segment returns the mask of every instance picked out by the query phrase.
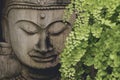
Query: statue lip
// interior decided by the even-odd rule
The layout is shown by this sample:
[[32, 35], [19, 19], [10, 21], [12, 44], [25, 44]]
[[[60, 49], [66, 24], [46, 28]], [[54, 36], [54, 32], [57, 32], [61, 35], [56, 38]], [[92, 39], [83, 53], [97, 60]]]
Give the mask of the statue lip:
[[55, 55], [44, 57], [33, 55], [29, 56], [35, 61], [43, 63], [42, 62], [44, 63], [45, 62], [50, 62], [55, 60], [57, 56], [58, 55]]
[[54, 62], [58, 56], [58, 54], [57, 53], [53, 51], [42, 53], [38, 51], [34, 50], [31, 51], [27, 54], [31, 57], [30, 58], [37, 62], [43, 63], [47, 62], [45, 63], [50, 62]]

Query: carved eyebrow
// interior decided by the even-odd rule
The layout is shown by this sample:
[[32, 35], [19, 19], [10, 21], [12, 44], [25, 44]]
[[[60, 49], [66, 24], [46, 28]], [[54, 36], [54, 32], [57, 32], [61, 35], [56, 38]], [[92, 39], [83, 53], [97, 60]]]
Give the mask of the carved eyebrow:
[[[44, 28], [40, 27], [41, 26], [37, 24], [32, 21], [26, 20], [20, 20], [15, 23], [23, 22], [27, 22], [31, 23], [36, 26], [42, 29]], [[49, 24], [48, 24], [46, 28], [57, 22], [67, 23], [68, 25], [72, 25], [67, 21], [64, 22], [63, 20], [56, 20], [58, 21], [54, 21]]]
[[49, 27], [53, 24], [57, 22], [66, 23], [71, 26], [71, 25], [68, 21], [59, 20], [51, 22], [49, 25], [46, 26]]
[[31, 23], [36, 26], [40, 28], [41, 28], [39, 25], [31, 21], [27, 20], [20, 20], [16, 22], [16, 24], [20, 22], [26, 22]]

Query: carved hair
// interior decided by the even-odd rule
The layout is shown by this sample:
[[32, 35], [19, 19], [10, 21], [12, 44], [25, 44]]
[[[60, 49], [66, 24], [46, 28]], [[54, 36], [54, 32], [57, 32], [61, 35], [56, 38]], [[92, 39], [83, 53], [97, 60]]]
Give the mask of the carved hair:
[[15, 8], [16, 9], [31, 9], [40, 10], [44, 10], [59, 9], [65, 9], [66, 5], [68, 5], [70, 2], [70, 0], [7, 0], [6, 5], [6, 6], [5, 10], [6, 8], [5, 12], [8, 13], [9, 13], [10, 10]]

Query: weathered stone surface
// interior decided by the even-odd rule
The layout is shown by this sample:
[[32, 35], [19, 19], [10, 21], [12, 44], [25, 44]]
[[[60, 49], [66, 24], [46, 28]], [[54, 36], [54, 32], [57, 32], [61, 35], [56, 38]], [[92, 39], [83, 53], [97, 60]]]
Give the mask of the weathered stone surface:
[[72, 20], [67, 20], [69, 21], [64, 22], [63, 18], [66, 5], [70, 2], [67, 0], [18, 0], [2, 0], [5, 1], [5, 5], [1, 6], [3, 7], [2, 12], [3, 14], [1, 18], [2, 30], [2, 32], [3, 40], [7, 42], [1, 42], [0, 45], [0, 80], [59, 80], [60, 78], [59, 68], [60, 66], [60, 61], [59, 63], [60, 58], [59, 56], [62, 52], [65, 46], [64, 45], [66, 38], [69, 34], [72, 29], [73, 22], [75, 18], [75, 15], [71, 16]]

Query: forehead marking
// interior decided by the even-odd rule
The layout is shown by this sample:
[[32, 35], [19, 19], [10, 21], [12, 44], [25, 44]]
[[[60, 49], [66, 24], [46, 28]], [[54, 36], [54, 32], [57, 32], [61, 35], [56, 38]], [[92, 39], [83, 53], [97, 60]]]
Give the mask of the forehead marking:
[[45, 13], [41, 13], [40, 16], [41, 19], [45, 19], [46, 16]]

